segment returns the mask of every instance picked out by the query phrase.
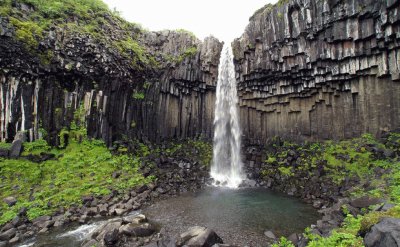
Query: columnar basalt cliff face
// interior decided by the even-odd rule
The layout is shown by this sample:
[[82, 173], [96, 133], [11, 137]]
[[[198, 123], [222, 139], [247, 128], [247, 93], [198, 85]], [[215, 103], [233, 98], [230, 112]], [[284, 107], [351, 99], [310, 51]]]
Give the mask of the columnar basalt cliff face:
[[[89, 136], [103, 139], [108, 143], [125, 138], [139, 137], [145, 140], [158, 141], [171, 138], [202, 137], [211, 138], [215, 88], [219, 58], [222, 45], [217, 39], [210, 37], [201, 42], [189, 33], [181, 31], [148, 32], [140, 30], [133, 25], [129, 30], [128, 47], [140, 48], [138, 57], [125, 55], [118, 48], [123, 30], [118, 29], [118, 22], [111, 16], [104, 16], [111, 25], [106, 27], [111, 41], [100, 41], [87, 34], [75, 32], [67, 27], [54, 26], [48, 31], [35, 49], [29, 49], [25, 43], [16, 39], [16, 30], [7, 17], [0, 17], [0, 98], [1, 114], [0, 123], [1, 141], [12, 140], [17, 132], [25, 131], [29, 140], [38, 139], [43, 128], [48, 135], [48, 140], [53, 144], [59, 144], [58, 135], [63, 128], [68, 127], [74, 118], [74, 112], [80, 109], [84, 111]], [[19, 7], [24, 11], [34, 11], [29, 5]], [[115, 42], [116, 46], [110, 46], [111, 42]]]
[[244, 135], [250, 139], [262, 141], [278, 135], [297, 140], [310, 139], [337, 139], [354, 137], [366, 132], [378, 135], [383, 131], [400, 127], [400, 51], [399, 46], [400, 34], [400, 6], [397, 0], [321, 0], [282, 0], [274, 6], [267, 5], [255, 13], [242, 37], [233, 42], [239, 91], [242, 127]]

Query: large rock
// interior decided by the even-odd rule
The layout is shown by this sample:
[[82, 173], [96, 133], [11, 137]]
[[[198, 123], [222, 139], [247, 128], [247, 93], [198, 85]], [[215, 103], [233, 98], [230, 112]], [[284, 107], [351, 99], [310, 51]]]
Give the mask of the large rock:
[[14, 228], [12, 228], [4, 232], [0, 233], [0, 241], [7, 241], [11, 239], [15, 236], [16, 232], [16, 229]]
[[16, 140], [13, 141], [13, 142], [9, 153], [10, 157], [15, 158], [19, 157], [22, 151], [22, 141], [18, 139]]
[[178, 246], [182, 246], [187, 245], [185, 246], [202, 247], [210, 247], [214, 245], [214, 244], [223, 243], [222, 239], [212, 230], [208, 229], [209, 228], [198, 226], [197, 226], [189, 228], [186, 232], [181, 234], [177, 244]]
[[138, 225], [134, 223], [129, 223], [131, 224], [124, 225], [120, 227], [119, 232], [122, 234], [130, 236], [139, 237], [144, 237], [152, 235], [155, 231], [155, 227], [152, 225], [148, 223], [145, 223], [141, 225]]
[[13, 197], [9, 196], [11, 197], [7, 197], [3, 199], [3, 203], [4, 201], [9, 207], [13, 206], [17, 203], [17, 199]]
[[383, 200], [378, 198], [375, 198], [367, 196], [363, 196], [363, 197], [358, 198], [351, 201], [350, 200], [350, 205], [356, 208], [366, 208], [370, 206], [378, 204], [383, 202]]
[[400, 246], [400, 219], [394, 218], [385, 218], [375, 225], [371, 227], [371, 231], [367, 233], [364, 239], [364, 243], [366, 247], [393, 247]]
[[118, 229], [113, 229], [105, 234], [103, 239], [106, 246], [115, 246], [113, 245], [117, 244], [119, 238], [118, 235]]

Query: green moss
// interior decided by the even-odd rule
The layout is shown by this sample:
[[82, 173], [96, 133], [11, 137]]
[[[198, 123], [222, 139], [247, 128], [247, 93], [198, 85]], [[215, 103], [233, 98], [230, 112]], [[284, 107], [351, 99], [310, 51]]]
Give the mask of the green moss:
[[255, 17], [256, 16], [262, 13], [267, 13], [271, 12], [274, 6], [274, 5], [269, 3], [265, 5], [261, 8], [255, 11], [251, 17], [250, 16], [249, 21], [252, 21]]
[[286, 177], [290, 177], [294, 176], [294, 172], [293, 172], [291, 167], [279, 167], [278, 169], [281, 175]]
[[[390, 158], [384, 157], [374, 150], [382, 150], [389, 149], [393, 151], [398, 155], [397, 148], [398, 133], [391, 133], [388, 137], [381, 142], [377, 140], [370, 134], [366, 134], [359, 138], [335, 142], [336, 141], [328, 141], [320, 143], [306, 143], [301, 145], [295, 144], [280, 143], [271, 145], [273, 148], [267, 152], [267, 157], [275, 157], [276, 161], [271, 158], [266, 159], [263, 169], [262, 175], [268, 176], [273, 175], [278, 171], [281, 175], [289, 176], [293, 172], [297, 177], [304, 176], [304, 172], [307, 172], [309, 177], [315, 176], [315, 173], [323, 171], [322, 180], [329, 179], [340, 187], [346, 178], [351, 179], [356, 179], [361, 182], [346, 193], [348, 196], [359, 197], [366, 195], [385, 199], [388, 202], [395, 203], [395, 207], [385, 212], [381, 211], [374, 211], [370, 209], [364, 209], [360, 215], [355, 216], [349, 215], [350, 211], [345, 207], [342, 208], [343, 213], [347, 215], [343, 223], [339, 228], [335, 229], [329, 237], [323, 237], [306, 232], [306, 236], [310, 240], [307, 246], [315, 247], [338, 246], [362, 246], [363, 240], [361, 236], [370, 230], [373, 225], [379, 222], [382, 218], [389, 217], [400, 218], [400, 166], [399, 157]], [[296, 161], [296, 165], [288, 166], [286, 160], [294, 151], [299, 158]], [[376, 171], [377, 169], [385, 171], [382, 176], [377, 176]]]
[[179, 64], [185, 60], [185, 59], [189, 57], [189, 58], [195, 56], [198, 52], [197, 46], [194, 46], [190, 47], [181, 52], [179, 55], [175, 56], [170, 55], [168, 54], [164, 54], [164, 58], [168, 61]]
[[27, 48], [30, 50], [38, 47], [38, 39], [42, 39], [43, 37], [43, 28], [39, 26], [36, 22], [30, 21], [22, 21], [12, 17], [10, 17], [10, 23], [14, 26], [16, 30], [15, 29], [16, 38], [21, 42], [25, 43]]
[[140, 100], [144, 100], [145, 98], [145, 96], [143, 92], [135, 92], [132, 96], [133, 99]]
[[[23, 159], [15, 160], [10, 160], [4, 159], [0, 160], [0, 168], [2, 172], [2, 182], [4, 186], [0, 186], [0, 194], [3, 196], [12, 196], [16, 197], [18, 201], [16, 205], [12, 207], [8, 207], [4, 202], [0, 203], [0, 225], [12, 219], [21, 207], [28, 207], [28, 215], [30, 219], [53, 212], [60, 207], [68, 207], [73, 204], [77, 205], [81, 204], [81, 197], [85, 195], [104, 195], [110, 193], [110, 191], [115, 190], [122, 192], [135, 186], [141, 184], [148, 182], [150, 178], [144, 179], [142, 175], [138, 172], [138, 167], [141, 162], [139, 157], [130, 157], [126, 155], [113, 156], [102, 141], [94, 140], [83, 140], [81, 143], [71, 140], [69, 145], [63, 150], [49, 149], [43, 140], [38, 143], [28, 144], [32, 146], [31, 153], [35, 153], [39, 150], [44, 150], [58, 154], [56, 160], [50, 160], [40, 163], [34, 163]], [[121, 177], [115, 178], [111, 175], [117, 171], [121, 172]]]
[[177, 33], [181, 33], [189, 35], [192, 39], [197, 39], [196, 35], [192, 32], [184, 29], [177, 29], [175, 30]]
[[127, 39], [115, 42], [115, 44], [118, 49], [126, 58], [131, 59], [132, 59], [132, 63], [134, 66], [141, 65], [151, 65], [156, 66], [157, 63], [154, 58], [148, 53], [147, 53], [146, 49], [135, 40], [134, 40], [130, 37], [127, 38]]
[[10, 149], [12, 144], [11, 143], [1, 142], [0, 143], [0, 148], [3, 149]]

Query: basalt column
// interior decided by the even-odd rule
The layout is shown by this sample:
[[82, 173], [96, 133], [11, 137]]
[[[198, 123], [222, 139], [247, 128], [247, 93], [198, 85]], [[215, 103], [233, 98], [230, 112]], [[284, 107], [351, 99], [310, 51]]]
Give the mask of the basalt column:
[[233, 43], [239, 89], [240, 112], [244, 135], [249, 139], [264, 141], [275, 136], [281, 136], [296, 140], [313, 139], [338, 139], [356, 137], [367, 132], [379, 136], [382, 132], [400, 127], [400, 31], [400, 6], [397, 1], [369, 0], [318, 1], [312, 0], [288, 0], [274, 5], [267, 5], [252, 16], [244, 34]]

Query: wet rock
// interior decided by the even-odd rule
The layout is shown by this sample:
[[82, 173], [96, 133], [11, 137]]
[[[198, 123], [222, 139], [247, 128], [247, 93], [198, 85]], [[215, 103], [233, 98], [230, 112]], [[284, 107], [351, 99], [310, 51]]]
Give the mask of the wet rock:
[[155, 231], [155, 227], [152, 225], [148, 223], [145, 223], [141, 225], [133, 224], [135, 223], [131, 223], [126, 225], [121, 226], [119, 230], [121, 234], [128, 235], [126, 236], [142, 237], [146, 237], [152, 235]]
[[12, 245], [13, 245], [19, 242], [20, 240], [20, 238], [16, 236], [16, 237], [13, 238], [9, 240], [9, 244]]
[[182, 245], [190, 246], [212, 247], [214, 244], [223, 243], [222, 239], [212, 230], [209, 229], [205, 227], [204, 227], [197, 226], [189, 228], [186, 232], [181, 234], [179, 239], [177, 243], [178, 246], [184, 246]]
[[115, 210], [115, 214], [119, 216], [120, 216], [127, 212], [128, 210], [125, 208], [116, 208]]
[[265, 236], [271, 239], [276, 239], [276, 238], [275, 234], [271, 231], [265, 231], [264, 234]]
[[106, 204], [100, 204], [102, 205], [98, 205], [98, 211], [101, 216], [106, 216], [108, 212], [108, 205]]
[[113, 245], [117, 244], [118, 240], [118, 229], [114, 229], [108, 232], [104, 235], [104, 242], [106, 246], [115, 246]]
[[138, 215], [128, 215], [122, 218], [122, 222], [125, 224], [129, 223], [138, 224], [147, 222], [147, 219], [145, 215], [141, 214], [136, 214]]
[[297, 246], [297, 242], [298, 244], [300, 238], [299, 234], [295, 233], [291, 234], [288, 238], [288, 240], [292, 242], [295, 246]]
[[105, 224], [97, 229], [92, 233], [92, 238], [96, 239], [97, 241], [101, 241], [105, 238], [103, 237], [109, 232], [113, 232], [116, 228], [117, 230], [121, 227], [122, 221], [121, 219], [114, 219], [110, 220]]
[[145, 247], [176, 247], [176, 241], [174, 239], [168, 238], [164, 238], [155, 242], [153, 242], [144, 246]]
[[16, 198], [9, 196], [11, 197], [7, 197], [3, 199], [3, 203], [4, 201], [9, 207], [14, 206], [17, 202]]
[[90, 240], [86, 243], [81, 246], [84, 247], [91, 247], [95, 246], [98, 247], [98, 246], [100, 247], [99, 242], [93, 239]]
[[14, 228], [12, 228], [4, 232], [0, 233], [0, 241], [7, 241], [13, 238], [16, 234], [16, 229]]
[[400, 246], [400, 219], [392, 218], [385, 218], [375, 225], [371, 227], [371, 231], [367, 233], [364, 239], [364, 243], [366, 247], [379, 247]]
[[140, 187], [136, 189], [136, 193], [140, 194], [144, 192], [150, 188], [146, 185], [144, 185], [140, 186]]
[[313, 201], [313, 207], [317, 209], [321, 208], [323, 204], [323, 201], [321, 200], [317, 200]]
[[0, 247], [7, 247], [7, 242], [5, 241], [0, 241]]

